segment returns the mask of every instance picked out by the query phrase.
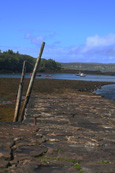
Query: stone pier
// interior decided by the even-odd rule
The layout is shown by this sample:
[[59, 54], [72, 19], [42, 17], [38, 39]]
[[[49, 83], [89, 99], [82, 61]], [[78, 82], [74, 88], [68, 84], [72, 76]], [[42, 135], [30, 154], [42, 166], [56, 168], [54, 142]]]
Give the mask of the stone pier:
[[32, 96], [25, 114], [25, 120], [21, 123], [0, 123], [0, 172], [6, 172], [10, 173], [15, 172], [26, 173], [38, 173], [36, 172], [45, 173], [71, 173], [69, 172], [76, 173], [100, 173], [98, 172], [114, 173], [115, 171], [115, 112], [115, 101], [109, 100], [97, 95], [91, 93], [79, 92], [67, 92], [60, 94], [33, 94]]

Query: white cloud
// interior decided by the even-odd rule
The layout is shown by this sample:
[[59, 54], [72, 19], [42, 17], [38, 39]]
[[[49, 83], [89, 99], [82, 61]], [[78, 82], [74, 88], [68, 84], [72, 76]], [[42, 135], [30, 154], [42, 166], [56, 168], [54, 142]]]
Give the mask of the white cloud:
[[[54, 38], [56, 34], [57, 33], [49, 33], [51, 32], [48, 33], [44, 31], [45, 32], [41, 31], [43, 32], [39, 31], [38, 35], [37, 33], [36, 36], [33, 36], [33, 33], [27, 32], [25, 35], [25, 39], [29, 39], [31, 43], [37, 45], [38, 46], [39, 45], [44, 41], [48, 41], [52, 42], [50, 41], [55, 39]], [[60, 41], [53, 41], [53, 45], [60, 44]]]
[[37, 45], [41, 44], [41, 41], [42, 43], [44, 38], [41, 36], [32, 36], [31, 33], [26, 33], [25, 36], [25, 38], [30, 40], [32, 44], [36, 44]]
[[25, 36], [26, 39], [28, 39], [32, 36], [31, 35], [30, 33], [26, 33]]
[[[98, 35], [90, 36], [86, 38], [86, 42], [81, 46], [65, 47], [61, 45], [63, 44], [59, 41], [54, 40], [51, 35], [44, 36], [40, 35], [34, 36], [30, 33], [29, 32], [25, 34], [25, 39], [26, 39], [30, 40], [30, 44], [31, 43], [29, 47], [1, 47], [0, 45], [0, 48], [2, 51], [10, 49], [14, 50], [15, 52], [18, 51], [21, 53], [30, 55], [34, 57], [37, 57], [39, 52], [39, 48], [40, 48], [42, 42], [44, 41], [46, 42], [42, 57], [47, 59], [51, 58], [59, 62], [98, 62], [115, 63], [115, 34], [109, 34], [102, 37]], [[31, 45], [36, 45], [34, 46]]]
[[43, 40], [44, 40], [42, 36], [37, 36], [39, 37], [33, 37], [32, 36], [31, 41], [33, 44], [37, 44], [37, 45], [43, 42]]
[[104, 47], [108, 46], [115, 45], [115, 34], [108, 34], [108, 35], [101, 37], [97, 35], [91, 37], [87, 37], [85, 46], [84, 47], [82, 51], [84, 52], [88, 52], [87, 51], [95, 48]]
[[73, 47], [70, 49], [70, 53], [83, 61], [92, 62], [102, 62], [102, 61], [110, 63], [110, 62], [112, 63], [114, 62], [115, 64], [115, 34], [110, 34], [106, 35], [102, 37], [98, 36], [98, 35], [87, 37], [86, 42], [85, 44], [80, 47]]
[[[55, 61], [64, 62], [102, 62], [111, 63], [115, 63], [115, 34], [109, 34], [102, 37], [98, 35], [90, 36], [86, 38], [86, 40], [85, 44], [81, 46], [67, 47], [61, 46], [61, 42], [57, 41], [53, 41], [51, 38], [50, 43], [52, 40], [52, 44], [49, 44], [48, 40], [46, 38], [46, 43], [43, 55], [43, 57], [47, 59], [50, 58], [57, 60]], [[31, 35], [27, 34], [28, 39], [30, 39], [33, 44], [37, 45], [37, 47], [40, 46], [41, 43], [46, 37], [39, 36], [33, 37]]]

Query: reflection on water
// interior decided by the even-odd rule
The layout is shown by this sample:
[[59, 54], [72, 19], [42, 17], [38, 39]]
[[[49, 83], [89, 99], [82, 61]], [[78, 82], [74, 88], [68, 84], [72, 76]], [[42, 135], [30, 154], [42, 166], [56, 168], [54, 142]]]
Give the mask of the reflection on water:
[[13, 104], [15, 102], [7, 101], [0, 101], [0, 105]]
[[[0, 98], [1, 100], [0, 101], [0, 105], [6, 105], [11, 104], [15, 104], [17, 100], [7, 101], [5, 101]], [[21, 103], [23, 103], [25, 98], [25, 96], [22, 96]]]

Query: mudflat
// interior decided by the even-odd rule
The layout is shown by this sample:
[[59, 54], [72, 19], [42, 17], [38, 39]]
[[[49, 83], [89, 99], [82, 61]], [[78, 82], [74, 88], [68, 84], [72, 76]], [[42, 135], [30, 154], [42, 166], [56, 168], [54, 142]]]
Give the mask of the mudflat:
[[15, 122], [17, 123], [0, 122], [0, 172], [38, 172], [42, 173], [49, 172], [55, 173], [59, 172], [63, 173], [76, 172], [92, 173], [105, 172], [110, 173], [115, 172], [115, 150], [114, 146], [115, 142], [114, 132], [115, 128], [115, 122], [114, 118], [115, 114], [115, 108], [114, 110], [115, 101], [103, 98], [103, 97], [90, 93], [95, 89], [107, 83], [93, 82], [74, 81], [52, 80], [41, 80], [36, 80], [30, 101], [25, 113], [25, 120], [21, 123]]
[[[80, 91], [91, 92], [101, 87], [103, 85], [110, 84], [113, 82], [100, 82], [82, 81], [63, 80], [47, 79], [36, 79], [34, 83], [34, 84], [32, 92], [37, 93], [47, 94], [50, 93], [62, 93], [66, 91], [71, 92], [76, 92]], [[17, 94], [19, 85], [20, 79], [16, 78], [0, 78], [0, 122], [12, 122], [14, 114], [15, 106], [15, 102], [17, 98]], [[30, 79], [25, 79], [24, 82], [23, 92], [23, 96], [27, 95], [26, 94], [26, 93]], [[8, 100], [10, 104], [7, 104]]]

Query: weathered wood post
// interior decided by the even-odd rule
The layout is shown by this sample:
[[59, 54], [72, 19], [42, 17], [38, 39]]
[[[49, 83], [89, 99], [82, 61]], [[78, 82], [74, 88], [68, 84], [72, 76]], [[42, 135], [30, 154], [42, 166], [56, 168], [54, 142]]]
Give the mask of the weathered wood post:
[[18, 91], [16, 104], [15, 109], [13, 122], [19, 121], [18, 120], [19, 114], [21, 102], [23, 87], [23, 83], [25, 76], [26, 67], [25, 66], [26, 62], [24, 60], [23, 64], [22, 73], [19, 85], [19, 87]]
[[32, 89], [34, 82], [34, 80], [36, 76], [38, 66], [40, 62], [43, 51], [45, 44], [45, 42], [43, 42], [41, 46], [41, 48], [37, 59], [34, 67], [32, 75], [30, 81], [27, 91], [24, 103], [22, 110], [22, 111], [19, 121], [23, 121], [24, 117], [25, 109], [27, 105], [28, 104]]

